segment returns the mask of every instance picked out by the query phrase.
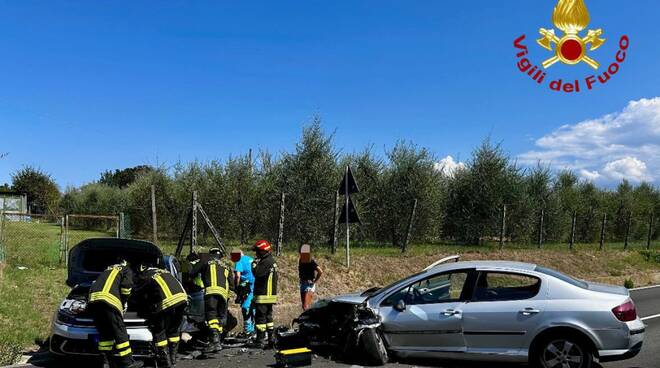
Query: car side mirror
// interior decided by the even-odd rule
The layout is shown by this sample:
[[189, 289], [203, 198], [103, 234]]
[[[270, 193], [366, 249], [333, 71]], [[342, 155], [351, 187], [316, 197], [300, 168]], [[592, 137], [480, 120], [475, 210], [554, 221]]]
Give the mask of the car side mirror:
[[400, 312], [401, 312], [405, 311], [406, 307], [406, 304], [404, 300], [403, 299], [399, 299], [401, 300], [398, 300], [394, 307], [394, 309]]

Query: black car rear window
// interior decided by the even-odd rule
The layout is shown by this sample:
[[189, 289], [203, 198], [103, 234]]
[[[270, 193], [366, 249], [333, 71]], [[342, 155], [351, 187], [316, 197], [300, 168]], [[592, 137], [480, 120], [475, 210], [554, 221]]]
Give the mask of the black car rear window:
[[586, 283], [582, 281], [573, 278], [560, 272], [550, 269], [538, 266], [535, 269], [535, 271], [557, 278], [574, 286], [581, 287], [579, 288], [587, 289], [588, 287]]

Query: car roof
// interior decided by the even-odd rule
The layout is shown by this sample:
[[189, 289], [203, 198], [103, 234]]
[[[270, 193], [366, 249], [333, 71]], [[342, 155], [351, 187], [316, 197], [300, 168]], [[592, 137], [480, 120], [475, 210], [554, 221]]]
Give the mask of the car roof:
[[466, 261], [441, 264], [434, 267], [428, 270], [430, 272], [435, 273], [439, 271], [448, 271], [467, 268], [485, 268], [503, 270], [530, 271], [535, 270], [536, 266], [535, 264], [511, 261], [493, 261], [482, 260], [478, 261]]

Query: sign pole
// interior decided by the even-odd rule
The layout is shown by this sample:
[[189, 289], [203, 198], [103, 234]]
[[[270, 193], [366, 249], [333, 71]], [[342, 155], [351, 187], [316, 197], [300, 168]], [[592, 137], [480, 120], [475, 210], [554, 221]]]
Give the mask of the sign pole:
[[345, 182], [345, 211], [346, 217], [345, 215], [346, 229], [346, 260], [347, 268], [351, 269], [350, 268], [350, 238], [349, 205], [349, 183], [348, 178], [349, 166], [346, 167]]

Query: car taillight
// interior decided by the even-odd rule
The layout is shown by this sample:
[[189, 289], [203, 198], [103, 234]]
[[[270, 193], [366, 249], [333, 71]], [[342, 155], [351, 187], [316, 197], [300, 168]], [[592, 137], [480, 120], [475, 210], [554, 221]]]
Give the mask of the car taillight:
[[612, 309], [613, 313], [617, 319], [623, 322], [627, 322], [636, 320], [637, 316], [635, 304], [631, 300], [626, 303], [618, 306]]

